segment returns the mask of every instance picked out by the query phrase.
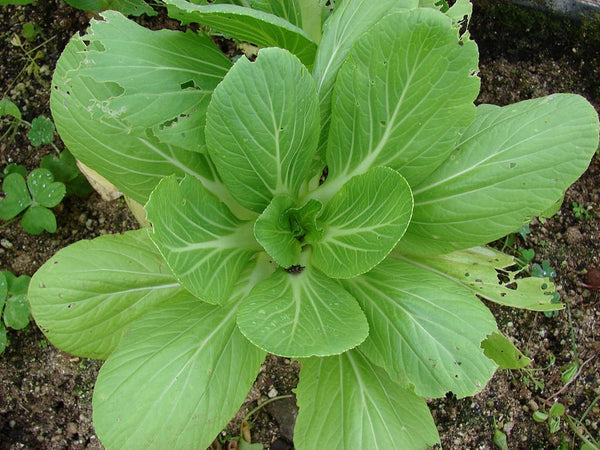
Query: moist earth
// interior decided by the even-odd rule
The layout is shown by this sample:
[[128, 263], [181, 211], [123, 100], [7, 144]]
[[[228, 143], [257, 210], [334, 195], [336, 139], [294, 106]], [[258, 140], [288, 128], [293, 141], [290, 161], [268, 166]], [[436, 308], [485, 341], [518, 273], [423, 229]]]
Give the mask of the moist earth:
[[[597, 282], [600, 259], [600, 157], [597, 152], [585, 174], [568, 190], [561, 210], [552, 219], [533, 221], [526, 236], [516, 234], [495, 244], [516, 255], [519, 249], [534, 249], [534, 263], [546, 263], [556, 271], [557, 289], [568, 308], [552, 316], [490, 305], [501, 329], [533, 362], [530, 367], [517, 371], [499, 370], [484, 390], [473, 398], [458, 399], [452, 395], [429, 402], [445, 448], [494, 448], [503, 437], [512, 449], [580, 448], [583, 442], [562, 418], [557, 431], [551, 432], [548, 423], [533, 420], [534, 411], [547, 412], [555, 400], [564, 404], [570, 421], [580, 420], [592, 437], [599, 440], [600, 399], [600, 331], [599, 290], [585, 287]], [[478, 102], [503, 105], [556, 92], [569, 92], [584, 95], [600, 112], [600, 21], [592, 18], [574, 22], [501, 2], [477, 1], [469, 32], [479, 45], [482, 89]], [[25, 448], [56, 449], [102, 449], [93, 427], [91, 402], [93, 387], [101, 362], [73, 357], [54, 348], [32, 322], [24, 331], [9, 331], [9, 346], [0, 357], [0, 450]], [[48, 0], [24, 7], [10, 6], [0, 7], [0, 81], [1, 95], [17, 104], [27, 122], [40, 115], [50, 116], [48, 99], [51, 75], [59, 55], [72, 33], [83, 31], [92, 15], [73, 9], [60, 0]], [[104, 201], [95, 193], [86, 198], [68, 197], [55, 210], [58, 223], [57, 233], [34, 236], [23, 232], [18, 222], [0, 223], [0, 270], [9, 270], [18, 275], [32, 275], [52, 254], [70, 243], [109, 233], [121, 233], [137, 226], [123, 200]], [[298, 381], [299, 364], [288, 359], [269, 355], [239, 413], [213, 443], [212, 449], [236, 448], [242, 419], [262, 404], [249, 418], [252, 441], [262, 443], [265, 449], [292, 449], [293, 427], [296, 409], [292, 391]], [[57, 151], [50, 145], [33, 148], [26, 137], [27, 127], [20, 127], [12, 138], [6, 137], [0, 143], [0, 170], [10, 163], [24, 164], [29, 171], [39, 166], [42, 156]], [[160, 15], [156, 18], [143, 17], [138, 21], [151, 28], [178, 28], [178, 24]], [[21, 36], [24, 23], [34, 23], [40, 33], [28, 42]], [[566, 369], [578, 363], [575, 378], [563, 382]], [[7, 120], [0, 122], [2, 136], [9, 126]], [[58, 136], [54, 144], [63, 149]]]

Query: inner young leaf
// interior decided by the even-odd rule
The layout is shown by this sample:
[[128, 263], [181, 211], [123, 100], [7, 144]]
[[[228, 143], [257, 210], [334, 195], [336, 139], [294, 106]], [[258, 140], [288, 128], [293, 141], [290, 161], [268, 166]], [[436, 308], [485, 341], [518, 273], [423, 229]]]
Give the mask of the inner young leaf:
[[295, 201], [289, 196], [281, 195], [275, 197], [256, 222], [254, 226], [254, 233], [257, 240], [277, 264], [285, 268], [300, 265], [300, 256], [303, 247], [310, 239], [316, 239], [322, 232], [317, 226], [316, 220], [322, 209], [322, 202], [312, 199], [301, 207], [295, 207]]

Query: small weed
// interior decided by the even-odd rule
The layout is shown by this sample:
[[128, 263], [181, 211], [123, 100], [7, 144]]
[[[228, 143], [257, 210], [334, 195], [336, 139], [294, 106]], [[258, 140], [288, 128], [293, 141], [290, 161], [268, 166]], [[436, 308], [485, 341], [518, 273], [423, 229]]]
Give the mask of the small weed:
[[590, 218], [590, 214], [589, 211], [584, 205], [577, 202], [572, 202], [572, 210], [574, 215], [577, 219], [581, 219], [586, 220]]
[[24, 329], [29, 323], [30, 317], [30, 312], [29, 303], [27, 297], [27, 291], [30, 280], [30, 276], [23, 276], [17, 277], [9, 271], [0, 271], [0, 316], [2, 319], [0, 322], [0, 353], [3, 353], [7, 345], [7, 328], [18, 330]]

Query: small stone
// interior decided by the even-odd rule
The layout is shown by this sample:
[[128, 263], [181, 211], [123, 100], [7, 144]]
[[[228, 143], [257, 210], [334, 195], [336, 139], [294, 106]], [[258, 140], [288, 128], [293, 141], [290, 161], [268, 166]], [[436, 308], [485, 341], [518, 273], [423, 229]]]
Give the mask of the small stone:
[[67, 433], [71, 435], [74, 435], [78, 433], [78, 429], [76, 424], [72, 422], [68, 422], [70, 423], [67, 423], [66, 428]]
[[584, 238], [583, 234], [581, 232], [578, 227], [574, 226], [572, 226], [567, 229], [566, 236], [567, 241], [571, 244], [575, 244], [583, 240]]
[[274, 397], [278, 396], [278, 391], [274, 388], [276, 387], [270, 387], [272, 388], [268, 391], [267, 396], [270, 398], [274, 398]]
[[536, 402], [532, 399], [527, 404], [532, 411], [538, 411], [539, 409], [539, 407]]
[[5, 248], [8, 249], [12, 248], [13, 246], [13, 245], [8, 239], [4, 238], [0, 240], [0, 245]]

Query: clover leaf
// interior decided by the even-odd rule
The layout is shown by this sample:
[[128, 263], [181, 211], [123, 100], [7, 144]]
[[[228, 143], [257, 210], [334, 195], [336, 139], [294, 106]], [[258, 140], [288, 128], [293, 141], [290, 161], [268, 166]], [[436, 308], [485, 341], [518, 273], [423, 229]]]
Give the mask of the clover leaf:
[[8, 271], [0, 271], [0, 314], [3, 320], [0, 323], [0, 354], [5, 350], [7, 343], [7, 338], [6, 327], [17, 330], [21, 330], [29, 324], [31, 314], [27, 297], [27, 292], [31, 277], [25, 275], [18, 277]]
[[4, 220], [10, 220], [25, 210], [21, 223], [24, 230], [31, 234], [38, 234], [45, 230], [53, 233], [57, 230], [56, 219], [50, 208], [58, 205], [65, 195], [66, 189], [63, 183], [54, 181], [53, 175], [49, 170], [41, 168], [33, 171], [29, 175], [26, 182], [21, 173], [16, 172], [8, 174], [1, 185], [6, 197], [0, 201], [0, 218]]
[[53, 133], [55, 128], [53, 122], [49, 119], [44, 116], [40, 116], [32, 120], [30, 131], [28, 131], [27, 136], [34, 147], [37, 147], [43, 144], [48, 144], [52, 142], [53, 138]]

